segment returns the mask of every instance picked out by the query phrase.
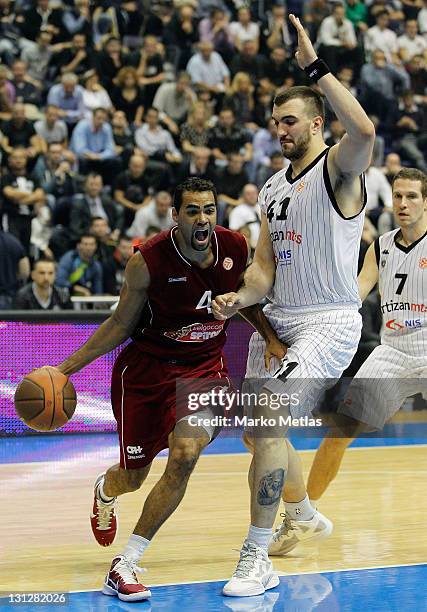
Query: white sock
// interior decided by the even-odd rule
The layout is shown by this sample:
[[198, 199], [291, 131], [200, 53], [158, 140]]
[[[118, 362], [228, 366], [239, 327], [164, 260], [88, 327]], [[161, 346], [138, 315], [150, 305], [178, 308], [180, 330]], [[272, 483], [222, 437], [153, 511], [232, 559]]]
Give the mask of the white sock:
[[306, 494], [305, 498], [299, 502], [295, 503], [286, 502], [285, 505], [286, 510], [289, 514], [292, 519], [297, 520], [307, 521], [313, 518], [316, 510], [311, 504], [307, 494]]
[[272, 536], [272, 528], [259, 528], [255, 526], [250, 525], [247, 538], [246, 537], [247, 541], [251, 542], [255, 544], [266, 551], [268, 551], [268, 546]]
[[107, 496], [104, 492], [103, 486], [105, 481], [105, 478], [103, 478], [100, 483], [98, 488], [99, 494], [100, 499], [105, 503], [108, 503], [114, 500], [116, 498]]
[[129, 539], [124, 551], [123, 554], [126, 558], [134, 562], [138, 562], [141, 557], [142, 557], [145, 550], [150, 544], [150, 540], [145, 539], [144, 537], [132, 534]]

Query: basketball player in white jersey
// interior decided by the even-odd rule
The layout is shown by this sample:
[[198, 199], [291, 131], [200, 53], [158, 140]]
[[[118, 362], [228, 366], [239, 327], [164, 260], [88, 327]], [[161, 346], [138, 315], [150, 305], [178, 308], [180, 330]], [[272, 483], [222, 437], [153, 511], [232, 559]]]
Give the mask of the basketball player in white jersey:
[[[213, 311], [218, 319], [226, 319], [245, 306], [259, 302], [267, 295], [271, 300], [264, 313], [281, 341], [289, 347], [278, 369], [266, 371], [263, 360], [264, 344], [260, 336], [254, 333], [250, 342], [246, 377], [264, 379], [264, 389], [271, 393], [297, 395], [299, 403], [287, 407], [292, 417], [309, 416], [323, 390], [348, 367], [357, 348], [361, 330], [360, 303], [357, 284], [357, 263], [366, 197], [362, 173], [369, 166], [375, 137], [374, 126], [355, 98], [343, 87], [317, 55], [299, 20], [291, 14], [289, 19], [298, 32], [297, 62], [318, 85], [347, 132], [339, 143], [328, 150], [323, 137], [324, 112], [322, 98], [317, 92], [307, 87], [295, 87], [276, 95], [272, 114], [284, 156], [292, 162], [288, 169], [280, 171], [269, 180], [260, 192], [262, 219], [260, 235], [253, 262], [246, 271], [243, 285], [238, 292], [215, 297]], [[254, 452], [249, 478], [251, 493], [251, 526], [242, 548], [236, 571], [224, 588], [224, 594], [231, 596], [259, 595], [279, 584], [268, 557], [268, 547], [285, 477], [294, 482], [302, 482], [302, 472], [294, 451], [277, 429], [263, 432], [253, 439]], [[300, 519], [308, 522], [317, 514], [306, 496], [295, 500], [293, 510]], [[271, 410], [257, 406], [254, 418], [271, 415]]]
[[[386, 422], [394, 415], [408, 396], [420, 392], [426, 395], [427, 385], [427, 175], [417, 169], [404, 168], [393, 178], [393, 211], [398, 228], [379, 237], [368, 250], [359, 277], [359, 290], [363, 301], [378, 281], [383, 319], [381, 343], [369, 356], [357, 373], [348, 390], [346, 398], [338, 411], [352, 419], [345, 427], [354, 427], [354, 431], [381, 430]], [[317, 451], [309, 476], [308, 489], [310, 499], [317, 501], [337, 474], [345, 450], [354, 438], [326, 437]], [[281, 538], [283, 542], [291, 536], [289, 532]]]

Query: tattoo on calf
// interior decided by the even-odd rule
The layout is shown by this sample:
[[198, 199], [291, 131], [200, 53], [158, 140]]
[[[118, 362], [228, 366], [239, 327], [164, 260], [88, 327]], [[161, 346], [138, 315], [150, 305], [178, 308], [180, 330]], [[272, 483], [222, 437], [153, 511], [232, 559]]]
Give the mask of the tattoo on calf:
[[272, 505], [276, 503], [280, 500], [281, 492], [284, 484], [285, 476], [285, 471], [282, 469], [277, 469], [271, 472], [268, 472], [261, 478], [258, 489], [257, 500], [259, 504], [263, 506]]

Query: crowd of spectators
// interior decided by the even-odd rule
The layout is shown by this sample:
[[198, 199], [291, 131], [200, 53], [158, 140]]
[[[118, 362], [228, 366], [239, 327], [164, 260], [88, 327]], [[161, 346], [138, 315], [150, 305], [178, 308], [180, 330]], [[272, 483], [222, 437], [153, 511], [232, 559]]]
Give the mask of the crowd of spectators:
[[[219, 195], [218, 222], [246, 234], [252, 247], [256, 245], [260, 220], [257, 198], [259, 188], [274, 173], [286, 167], [270, 116], [275, 90], [309, 83], [294, 60], [295, 34], [287, 19], [287, 11], [300, 15], [318, 52], [344, 86], [357, 96], [377, 126], [377, 139], [371, 167], [367, 170], [368, 216], [366, 235], [372, 237], [393, 227], [390, 180], [401, 165], [413, 165], [427, 172], [427, 0], [349, 0], [345, 3], [323, 0], [292, 0], [288, 2], [261, 0], [0, 0], [0, 143], [1, 165], [0, 194], [0, 308], [69, 308], [69, 296], [117, 295], [134, 240], [145, 240], [172, 225], [171, 196], [175, 185], [189, 175], [214, 180]], [[339, 141], [344, 129], [327, 106], [325, 133], [328, 146]]]

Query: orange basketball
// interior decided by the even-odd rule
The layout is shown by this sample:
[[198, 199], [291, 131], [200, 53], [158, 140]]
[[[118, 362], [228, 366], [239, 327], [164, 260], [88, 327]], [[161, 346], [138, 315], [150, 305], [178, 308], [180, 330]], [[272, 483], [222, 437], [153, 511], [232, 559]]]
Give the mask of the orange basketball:
[[38, 431], [51, 431], [60, 428], [73, 416], [76, 406], [76, 393], [73, 385], [67, 376], [50, 366], [46, 366], [35, 370], [28, 374], [17, 387], [14, 398], [16, 411], [20, 418], [31, 428]]

